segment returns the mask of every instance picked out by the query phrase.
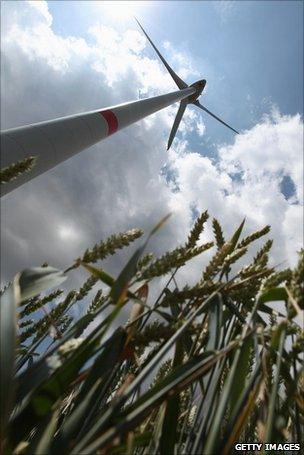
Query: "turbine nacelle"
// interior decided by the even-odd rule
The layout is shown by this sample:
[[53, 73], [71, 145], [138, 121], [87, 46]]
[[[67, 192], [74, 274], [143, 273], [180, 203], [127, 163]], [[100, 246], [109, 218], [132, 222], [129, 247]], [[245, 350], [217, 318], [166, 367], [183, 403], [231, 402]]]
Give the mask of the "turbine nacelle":
[[194, 87], [196, 90], [196, 92], [188, 97], [188, 103], [192, 103], [198, 99], [202, 93], [206, 85], [206, 80], [204, 79], [202, 80], [200, 80], [190, 85], [190, 87]]

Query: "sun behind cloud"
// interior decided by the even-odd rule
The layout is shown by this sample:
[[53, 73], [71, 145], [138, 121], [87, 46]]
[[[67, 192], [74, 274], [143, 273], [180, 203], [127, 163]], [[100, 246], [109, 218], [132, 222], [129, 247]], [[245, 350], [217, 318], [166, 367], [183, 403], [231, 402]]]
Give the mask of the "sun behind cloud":
[[62, 240], [66, 241], [69, 240], [71, 241], [76, 239], [77, 237], [78, 239], [78, 234], [76, 230], [73, 226], [69, 225], [62, 225], [58, 226], [58, 237]]
[[120, 22], [126, 21], [140, 13], [145, 8], [149, 7], [149, 2], [133, 1], [106, 1], [99, 3], [102, 7], [106, 12], [106, 13], [114, 19]]

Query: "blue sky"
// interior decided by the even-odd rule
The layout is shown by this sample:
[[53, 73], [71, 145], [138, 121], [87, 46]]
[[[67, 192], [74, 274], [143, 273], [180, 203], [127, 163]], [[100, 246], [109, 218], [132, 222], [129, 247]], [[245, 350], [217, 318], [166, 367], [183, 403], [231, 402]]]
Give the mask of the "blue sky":
[[[297, 250], [302, 246], [303, 196], [302, 158], [303, 142], [303, 3], [294, 1], [248, 2], [75, 2], [71, 1], [31, 2], [2, 1], [1, 6], [2, 95], [1, 102], [1, 128], [13, 127], [120, 103], [137, 98], [139, 88], [144, 97], [176, 90], [150, 45], [139, 31], [132, 14], [136, 15], [173, 68], [189, 83], [206, 77], [207, 85], [201, 103], [241, 132], [238, 137], [213, 119], [193, 108], [188, 109], [170, 153], [166, 153], [166, 144], [177, 107], [172, 107], [130, 127], [64, 163], [4, 198], [2, 205], [2, 259], [5, 264], [4, 279], [8, 279], [21, 268], [46, 261], [55, 266], [64, 267], [83, 250], [113, 232], [135, 227], [149, 228], [170, 210], [175, 215], [151, 247], [158, 253], [182, 243], [193, 220], [193, 214], [208, 209], [211, 215], [218, 218], [229, 235], [243, 217], [247, 217], [247, 232], [272, 224], [272, 237], [275, 241], [272, 262], [295, 263]], [[196, 261], [185, 274], [192, 277], [200, 275], [202, 265]], [[205, 240], [212, 235], [208, 226]], [[112, 263], [113, 270], [122, 264]]]

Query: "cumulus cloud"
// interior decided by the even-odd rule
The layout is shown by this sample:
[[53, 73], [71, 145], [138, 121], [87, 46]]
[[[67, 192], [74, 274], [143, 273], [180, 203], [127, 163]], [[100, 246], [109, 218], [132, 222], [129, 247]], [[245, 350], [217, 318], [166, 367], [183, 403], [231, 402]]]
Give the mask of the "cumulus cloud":
[[303, 161], [301, 157], [303, 149], [303, 123], [299, 114], [292, 116], [283, 115], [279, 112], [278, 108], [274, 108], [271, 115], [264, 116], [263, 122], [258, 124], [250, 130], [237, 137], [234, 146], [222, 147], [219, 152], [222, 163], [222, 169], [231, 169], [233, 173], [244, 172], [248, 178], [254, 178], [262, 180], [263, 176], [267, 179], [267, 175], [277, 179], [281, 179], [283, 175], [288, 175], [293, 181], [295, 185], [297, 193], [296, 195], [298, 200], [303, 203]]
[[[247, 217], [247, 224], [252, 230], [269, 223], [273, 229], [271, 235], [275, 240], [272, 261], [276, 263], [287, 260], [294, 264], [296, 257], [296, 251], [300, 250], [303, 240], [302, 220], [303, 216], [303, 162], [302, 158], [303, 142], [303, 123], [299, 115], [291, 116], [283, 116], [276, 110], [275, 114], [265, 117], [264, 121], [246, 132], [236, 137], [234, 144], [220, 147], [218, 151], [218, 160], [214, 161], [197, 153], [188, 153], [176, 154], [172, 152], [171, 165], [174, 170], [175, 181], [180, 191], [175, 200], [178, 207], [193, 205], [199, 210], [203, 210], [207, 206], [211, 213], [220, 219], [228, 233], [231, 226], [243, 215]], [[295, 196], [287, 200], [282, 193], [280, 186], [283, 175], [288, 175], [295, 184], [296, 192]]]
[[[216, 159], [205, 156], [201, 146], [194, 145], [192, 140], [195, 134], [200, 141], [206, 133], [201, 114], [192, 108], [187, 109], [179, 134], [169, 154], [165, 152], [167, 138], [178, 106], [173, 106], [134, 125], [73, 158], [4, 198], [2, 204], [2, 250], [4, 279], [8, 279], [21, 268], [47, 261], [55, 266], [66, 267], [86, 248], [110, 234], [133, 227], [142, 227], [147, 231], [166, 213], [173, 211], [172, 219], [150, 246], [158, 253], [184, 242], [187, 231], [193, 221], [193, 212], [208, 209], [210, 214], [220, 219], [229, 236], [245, 215], [248, 229], [253, 230], [268, 223], [272, 225], [275, 245], [272, 262], [288, 261], [294, 263], [301, 241], [301, 159], [303, 123], [299, 116], [286, 116], [276, 110], [253, 128], [238, 136], [233, 144], [219, 147]], [[55, 33], [50, 13], [45, 2], [6, 2], [2, 17], [6, 29], [2, 43], [3, 61], [1, 79], [3, 99], [1, 105], [3, 127], [10, 127], [115, 104], [137, 98], [139, 89], [148, 96], [177, 89], [157, 59], [151, 56], [151, 51], [144, 37], [134, 29], [122, 33], [99, 22], [93, 23], [89, 29], [90, 41], [80, 36], [63, 37]], [[279, 188], [284, 175], [290, 176], [296, 188], [296, 196], [286, 200]], [[193, 280], [200, 275], [202, 263], [200, 258], [185, 272]], [[189, 65], [189, 57], [178, 54], [174, 67], [178, 73]], [[109, 265], [115, 274], [127, 258], [123, 255]], [[204, 241], [212, 234], [207, 228]], [[165, 49], [171, 51], [175, 51], [170, 44]]]

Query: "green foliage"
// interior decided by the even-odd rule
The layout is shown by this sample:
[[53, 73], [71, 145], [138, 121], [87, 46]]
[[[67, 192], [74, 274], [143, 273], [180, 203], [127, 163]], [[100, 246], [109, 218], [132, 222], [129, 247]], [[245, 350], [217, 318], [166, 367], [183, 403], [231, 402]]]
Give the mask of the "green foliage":
[[[1, 394], [2, 449], [5, 454], [154, 454], [231, 453], [236, 442], [303, 442], [303, 402], [304, 382], [301, 360], [304, 336], [296, 321], [303, 309], [303, 283], [304, 251], [300, 252], [298, 265], [292, 270], [275, 271], [267, 265], [272, 242], [268, 240], [250, 261], [249, 256], [252, 243], [270, 231], [268, 226], [241, 239], [244, 220], [229, 240], [225, 240], [220, 223], [213, 218], [214, 242], [198, 243], [209, 215], [205, 211], [194, 224], [185, 244], [157, 258], [145, 253], [148, 241], [167, 220], [162, 220], [133, 254], [116, 279], [99, 267], [93, 265], [139, 238], [143, 231], [135, 230], [115, 235], [88, 250], [64, 273], [47, 266], [23, 271], [1, 293]], [[197, 255], [202, 255], [202, 279], [190, 286], [178, 287], [180, 269]], [[81, 266], [89, 275], [79, 290], [71, 290], [66, 294], [60, 289], [41, 295], [45, 290], [58, 285]], [[212, 258], [204, 262], [204, 253], [214, 247]], [[272, 310], [278, 301], [283, 302], [286, 309]], [[161, 285], [166, 274], [167, 285]]]

